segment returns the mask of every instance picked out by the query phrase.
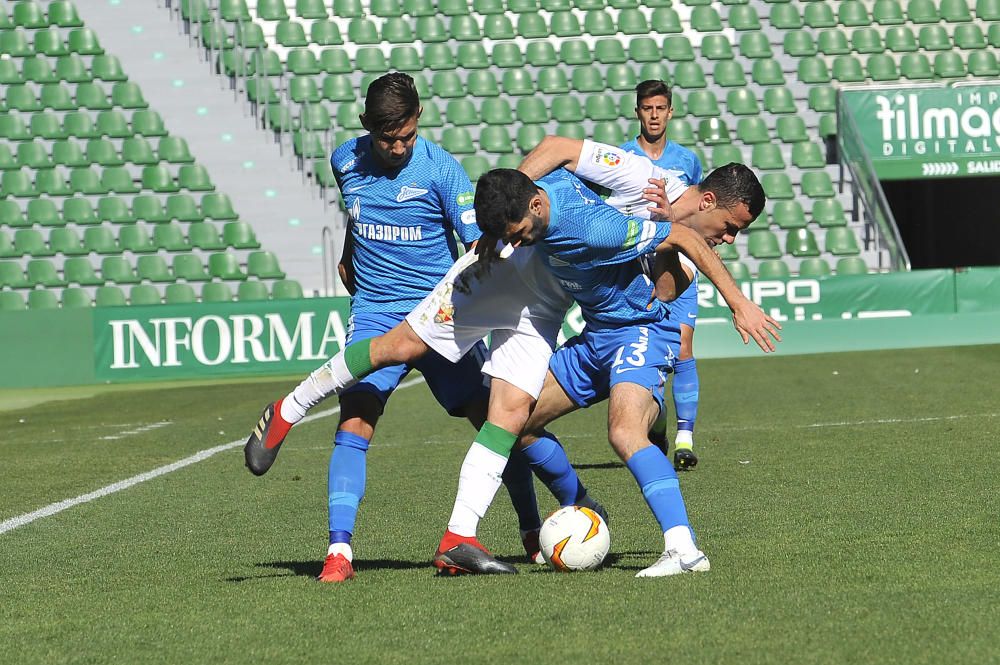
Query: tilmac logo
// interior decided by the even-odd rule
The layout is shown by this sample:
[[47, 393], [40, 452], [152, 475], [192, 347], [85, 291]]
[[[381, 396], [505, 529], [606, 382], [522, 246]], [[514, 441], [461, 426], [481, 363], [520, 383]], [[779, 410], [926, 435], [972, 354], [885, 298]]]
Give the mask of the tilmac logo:
[[874, 115], [880, 126], [883, 157], [892, 156], [979, 153], [1000, 152], [1000, 90], [972, 91], [959, 88], [952, 90], [953, 99], [943, 104], [939, 94], [931, 98], [914, 93], [875, 96], [876, 111]]
[[321, 360], [329, 357], [343, 347], [346, 337], [344, 322], [338, 312], [330, 311], [320, 334], [315, 336], [316, 312], [301, 312], [290, 324], [277, 313], [257, 314], [208, 315], [199, 317], [180, 317], [112, 320], [107, 322], [112, 336], [112, 354], [110, 370], [124, 370], [145, 367], [179, 367], [191, 365], [216, 366], [225, 364], [276, 363], [295, 360]]

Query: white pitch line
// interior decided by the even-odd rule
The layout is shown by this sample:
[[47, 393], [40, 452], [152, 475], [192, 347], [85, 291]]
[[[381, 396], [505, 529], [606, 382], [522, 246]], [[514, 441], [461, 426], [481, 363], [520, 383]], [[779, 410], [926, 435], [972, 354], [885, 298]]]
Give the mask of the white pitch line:
[[[245, 445], [246, 439], [241, 439], [203, 450], [175, 462], [106, 486], [89, 493], [48, 505], [38, 510], [0, 522], [0, 534], [3, 534], [42, 518], [53, 515], [75, 506], [121, 491], [138, 484], [164, 475], [204, 460], [221, 452]], [[299, 424], [305, 423], [339, 413], [339, 406], [305, 417]], [[409, 387], [424, 382], [423, 376], [401, 383], [398, 389]]]

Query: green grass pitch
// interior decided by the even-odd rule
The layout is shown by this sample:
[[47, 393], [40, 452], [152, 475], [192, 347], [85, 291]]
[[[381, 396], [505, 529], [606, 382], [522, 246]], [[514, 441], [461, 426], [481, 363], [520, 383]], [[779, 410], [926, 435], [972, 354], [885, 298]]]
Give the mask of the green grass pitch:
[[[554, 425], [584, 481], [611, 512], [611, 563], [597, 573], [560, 574], [524, 562], [512, 510], [502, 490], [479, 532], [484, 543], [519, 566], [517, 577], [435, 578], [429, 561], [451, 510], [459, 466], [474, 432], [468, 423], [446, 417], [421, 383], [402, 390], [391, 400], [369, 455], [369, 480], [355, 539], [357, 579], [337, 587], [313, 582], [326, 548], [326, 473], [335, 416], [296, 427], [269, 475], [255, 479], [243, 467], [241, 447], [0, 534], [0, 644], [9, 663], [736, 663], [985, 663], [1000, 660], [997, 628], [1000, 442], [1000, 346], [699, 362], [702, 396], [696, 442], [700, 465], [680, 479], [699, 543], [713, 563], [710, 574], [637, 580], [633, 573], [657, 559], [663, 540], [631, 476], [606, 445], [606, 410], [597, 406]], [[291, 380], [0, 395], [8, 409], [0, 412], [0, 522], [247, 436], [265, 403], [294, 385]], [[542, 513], [556, 506], [539, 484]]]

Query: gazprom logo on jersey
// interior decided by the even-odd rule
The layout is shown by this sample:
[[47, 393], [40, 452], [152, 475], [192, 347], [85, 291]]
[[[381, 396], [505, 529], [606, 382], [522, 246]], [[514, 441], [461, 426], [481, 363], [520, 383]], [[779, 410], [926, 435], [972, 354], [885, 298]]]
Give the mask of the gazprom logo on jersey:
[[[165, 370], [164, 375], [196, 375], [198, 368], [246, 369], [249, 365], [261, 369], [292, 369], [298, 360], [310, 367], [334, 354], [343, 347], [346, 339], [346, 306], [333, 307], [321, 312], [310, 309], [317, 301], [303, 300], [280, 308], [287, 311], [247, 311], [248, 305], [226, 313], [216, 312], [217, 308], [196, 306], [186, 308], [162, 306], [127, 310], [128, 318], [110, 318], [95, 322], [98, 354], [96, 369], [99, 376], [111, 377], [126, 374], [153, 376], [160, 374], [149, 370]], [[173, 310], [164, 317], [164, 309]]]

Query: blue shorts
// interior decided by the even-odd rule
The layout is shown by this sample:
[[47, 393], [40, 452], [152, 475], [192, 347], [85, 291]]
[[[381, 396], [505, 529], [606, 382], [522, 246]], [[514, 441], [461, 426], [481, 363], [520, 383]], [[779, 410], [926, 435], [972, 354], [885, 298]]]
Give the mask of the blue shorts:
[[[429, 352], [413, 364], [389, 366], [375, 371], [341, 394], [344, 395], [365, 392], [375, 395], [384, 406], [391, 394], [412, 369], [416, 369], [422, 373], [435, 398], [450, 415], [461, 415], [462, 408], [478, 399], [488, 400], [489, 392], [487, 380], [481, 371], [486, 354], [485, 345], [480, 341], [456, 363], [452, 363], [433, 351]], [[404, 320], [406, 313], [383, 313], [357, 312], [350, 315], [347, 338], [348, 343], [382, 335]]]
[[619, 383], [634, 383], [647, 388], [662, 409], [664, 388], [667, 373], [671, 371], [679, 352], [680, 340], [679, 327], [669, 319], [658, 323], [601, 330], [585, 329], [580, 335], [571, 339], [553, 355], [549, 367], [554, 377], [570, 398], [580, 407], [587, 407], [608, 398], [611, 387]]
[[671, 302], [667, 303], [671, 319], [678, 324], [684, 324], [694, 328], [696, 324], [698, 313], [698, 276], [696, 275], [689, 286], [678, 298]]

